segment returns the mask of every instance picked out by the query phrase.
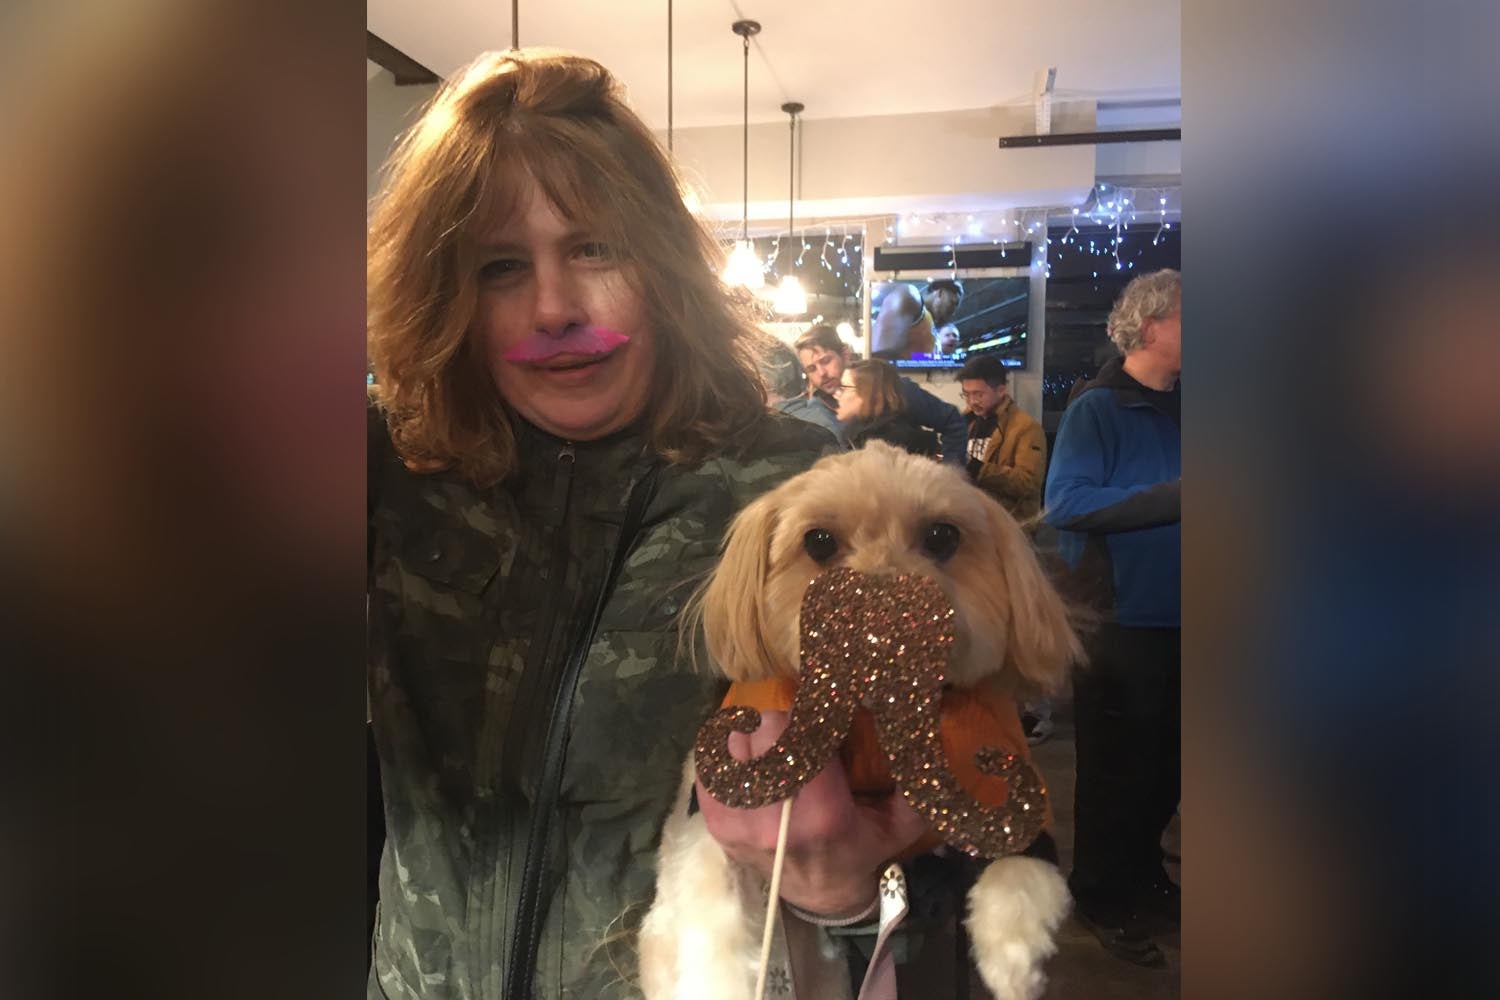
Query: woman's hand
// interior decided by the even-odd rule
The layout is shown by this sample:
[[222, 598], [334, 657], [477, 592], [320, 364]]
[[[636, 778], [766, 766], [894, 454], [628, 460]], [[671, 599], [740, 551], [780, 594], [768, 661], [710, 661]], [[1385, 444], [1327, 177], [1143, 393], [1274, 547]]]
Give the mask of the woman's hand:
[[[909, 806], [899, 792], [872, 802], [852, 796], [841, 761], [835, 755], [824, 770], [799, 790], [793, 803], [780, 894], [782, 899], [804, 910], [831, 918], [865, 910], [876, 896], [879, 871], [925, 832], [928, 823]], [[757, 809], [733, 809], [713, 799], [699, 781], [696, 796], [709, 831], [729, 857], [770, 879], [782, 809], [781, 802]], [[764, 711], [760, 728], [752, 734], [731, 733], [728, 748], [734, 758], [744, 760], [759, 756], [774, 744], [787, 725], [787, 712]]]

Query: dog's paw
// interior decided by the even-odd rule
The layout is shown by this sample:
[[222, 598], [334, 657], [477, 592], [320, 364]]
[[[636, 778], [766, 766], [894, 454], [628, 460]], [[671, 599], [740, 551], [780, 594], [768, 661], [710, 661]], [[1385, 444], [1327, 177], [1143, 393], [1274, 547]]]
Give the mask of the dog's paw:
[[988, 866], [969, 893], [969, 915], [967, 921], [974, 959], [984, 982], [997, 1000], [1038, 1000], [1046, 984], [1043, 963], [1056, 952], [1055, 934], [1068, 912], [1072, 901], [1065, 882], [1055, 865], [1035, 858], [1016, 856], [999, 859]]
[[732, 863], [708, 832], [701, 812], [688, 817], [684, 814], [669, 821], [659, 857], [656, 899], [645, 918], [639, 936], [640, 982], [646, 1000], [750, 1000], [758, 961], [764, 890], [758, 877]]

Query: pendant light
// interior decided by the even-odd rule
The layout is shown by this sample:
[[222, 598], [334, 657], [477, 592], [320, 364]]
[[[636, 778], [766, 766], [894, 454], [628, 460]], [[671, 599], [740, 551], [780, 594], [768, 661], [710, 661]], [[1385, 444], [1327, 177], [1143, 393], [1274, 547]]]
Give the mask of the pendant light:
[[722, 276], [727, 285], [758, 289], [764, 286], [764, 267], [748, 236], [748, 84], [749, 38], [761, 32], [761, 24], [752, 20], [739, 20], [732, 25], [732, 31], [743, 39], [744, 84], [743, 127], [742, 149], [743, 153], [743, 189], [742, 232], [730, 255]]
[[[787, 274], [782, 280], [776, 291], [773, 306], [778, 314], [792, 317], [805, 315], [808, 310], [807, 297], [799, 279], [793, 274]], [[780, 108], [790, 116], [791, 139], [789, 158], [789, 220], [788, 229], [789, 239], [796, 240], [794, 217], [797, 115], [804, 110], [804, 104], [797, 102], [788, 102]]]

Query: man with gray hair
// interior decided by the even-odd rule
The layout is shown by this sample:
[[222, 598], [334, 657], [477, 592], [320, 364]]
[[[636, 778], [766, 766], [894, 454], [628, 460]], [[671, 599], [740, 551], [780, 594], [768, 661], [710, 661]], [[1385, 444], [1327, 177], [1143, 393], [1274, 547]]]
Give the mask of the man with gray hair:
[[1137, 277], [1125, 288], [1109, 317], [1108, 334], [1123, 357], [1109, 361], [1064, 413], [1046, 483], [1046, 520], [1057, 529], [1071, 595], [1090, 602], [1103, 619], [1089, 643], [1090, 664], [1074, 677], [1077, 766], [1074, 862], [1070, 880], [1079, 918], [1111, 953], [1141, 965], [1160, 966], [1165, 960], [1150, 933], [1180, 920], [1180, 891], [1165, 872], [1161, 838], [1178, 807], [1180, 792], [1180, 442], [1181, 278], [1174, 269]]

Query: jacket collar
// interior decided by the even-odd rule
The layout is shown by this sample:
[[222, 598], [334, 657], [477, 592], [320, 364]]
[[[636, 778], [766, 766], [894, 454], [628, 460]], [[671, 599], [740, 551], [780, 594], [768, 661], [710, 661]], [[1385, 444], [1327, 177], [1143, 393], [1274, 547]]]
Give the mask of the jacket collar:
[[1144, 387], [1123, 369], [1123, 358], [1115, 357], [1106, 363], [1100, 370], [1097, 376], [1084, 387], [1084, 392], [1097, 388], [1108, 388], [1114, 390], [1116, 399], [1124, 405], [1147, 405], [1142, 391]]
[[[1107, 388], [1113, 391], [1115, 400], [1122, 406], [1133, 407], [1149, 407], [1156, 408], [1154, 403], [1146, 394], [1145, 387], [1126, 372], [1123, 367], [1123, 359], [1117, 356], [1106, 363], [1095, 378], [1086, 384], [1080, 394], [1099, 388]], [[1180, 386], [1180, 379], [1172, 391], [1177, 391]]]
[[964, 420], [971, 423], [979, 419], [993, 419], [998, 427], [1003, 426], [1007, 417], [1015, 405], [1014, 397], [1008, 397], [1004, 405], [997, 407], [995, 411], [986, 418], [979, 418], [971, 407], [966, 407], [961, 414]]
[[522, 490], [527, 482], [551, 482], [561, 463], [570, 460], [572, 473], [584, 490], [574, 495], [592, 496], [595, 502], [614, 503], [615, 499], [605, 484], [631, 480], [640, 474], [650, 462], [650, 453], [644, 428], [639, 423], [602, 438], [589, 441], [570, 442], [542, 430], [513, 415], [513, 425], [517, 436], [519, 468], [507, 481], [513, 489]]

